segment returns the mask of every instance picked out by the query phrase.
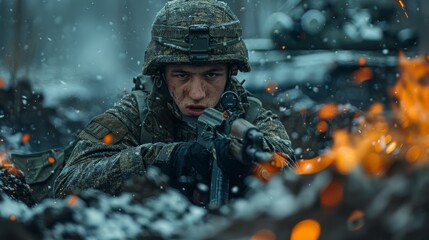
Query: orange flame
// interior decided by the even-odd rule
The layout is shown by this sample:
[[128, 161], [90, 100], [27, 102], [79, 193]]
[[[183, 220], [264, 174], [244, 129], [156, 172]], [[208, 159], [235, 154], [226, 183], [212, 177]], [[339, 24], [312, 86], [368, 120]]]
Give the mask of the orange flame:
[[367, 67], [363, 67], [353, 73], [353, 78], [355, 83], [359, 85], [366, 81], [371, 80], [373, 77], [373, 73], [371, 69]]
[[16, 176], [17, 177], [22, 177], [22, 173], [21, 172], [14, 164], [10, 163], [10, 162], [7, 158], [5, 153], [4, 152], [0, 152], [0, 167], [4, 168], [6, 170], [10, 173]]
[[[345, 130], [336, 130], [333, 134], [333, 146], [325, 153], [312, 159], [298, 161], [297, 174], [311, 174], [321, 171], [331, 165], [341, 174], [348, 174], [359, 166], [367, 173], [376, 176], [384, 174], [392, 164], [394, 159], [402, 159], [409, 163], [428, 163], [429, 155], [426, 150], [429, 146], [429, 100], [429, 64], [424, 57], [408, 60], [402, 53], [399, 57], [400, 69], [400, 76], [391, 91], [396, 100], [396, 104], [392, 106], [391, 119], [386, 119], [383, 114], [384, 110], [382, 103], [376, 103], [371, 106], [368, 113], [360, 118], [354, 134], [350, 133]], [[321, 119], [331, 118], [335, 116], [336, 109], [334, 104], [328, 104], [318, 112]]]
[[322, 206], [327, 207], [334, 207], [338, 205], [341, 201], [343, 197], [343, 186], [339, 181], [334, 179], [335, 180], [332, 180], [320, 194], [320, 201]]
[[113, 135], [110, 133], [108, 133], [108, 134], [104, 136], [102, 140], [103, 142], [104, 143], [109, 145], [112, 144], [113, 140]]
[[4, 80], [2, 79], [0, 79], [0, 88], [4, 88], [6, 84]]
[[251, 238], [251, 240], [276, 240], [276, 236], [274, 232], [270, 230], [266, 229], [264, 229], [257, 231]]
[[283, 167], [287, 166], [288, 162], [288, 159], [280, 152], [279, 152], [272, 155], [271, 161], [257, 164], [254, 169], [253, 171], [255, 176], [259, 179], [264, 182], [266, 182], [269, 180], [280, 171]]
[[317, 157], [310, 159], [301, 160], [297, 162], [297, 166], [295, 170], [296, 174], [302, 175], [313, 174], [321, 171], [331, 165], [335, 159], [334, 158], [334, 157], [330, 155], [330, 152], [326, 153], [328, 154], [321, 155]]
[[21, 142], [24, 143], [30, 142], [29, 141], [31, 137], [32, 136], [28, 133], [25, 133], [21, 138]]
[[413, 163], [420, 159], [420, 156], [422, 156], [425, 149], [422, 149], [421, 146], [417, 146], [415, 145], [409, 148], [406, 153], [405, 158], [408, 162]]
[[48, 158], [48, 162], [51, 164], [53, 164], [57, 161], [56, 160], [53, 156], [49, 156]]
[[334, 118], [337, 114], [338, 112], [338, 108], [336, 104], [332, 103], [331, 103], [323, 106], [319, 111], [319, 118], [322, 119], [330, 119]]
[[408, 60], [402, 52], [400, 56], [401, 75], [396, 84], [392, 89], [392, 94], [399, 100], [399, 106], [392, 106], [396, 110], [395, 112], [402, 121], [404, 126], [408, 126], [411, 122], [417, 128], [413, 130], [420, 132], [422, 136], [429, 134], [429, 124], [427, 124], [429, 120], [429, 63], [422, 58], [419, 58]]
[[316, 127], [319, 132], [324, 133], [328, 131], [329, 127], [328, 123], [325, 121], [320, 121], [317, 125]]
[[381, 115], [383, 113], [384, 109], [383, 105], [380, 103], [375, 103], [371, 105], [368, 111], [369, 114], [374, 115]]
[[301, 239], [310, 240], [315, 240], [319, 239], [321, 231], [320, 223], [312, 219], [307, 219], [298, 223], [293, 227], [290, 240], [303, 240]]
[[74, 207], [77, 203], [79, 199], [77, 195], [71, 195], [68, 201], [68, 206], [70, 207]]
[[278, 88], [278, 84], [274, 81], [270, 80], [272, 81], [268, 81], [266, 84], [265, 88], [267, 93], [273, 94], [277, 92]]
[[363, 66], [366, 65], [366, 58], [362, 56], [358, 58], [358, 64], [359, 66]]
[[362, 228], [365, 224], [365, 218], [364, 220], [365, 215], [363, 211], [359, 210], [355, 210], [349, 215], [348, 220], [348, 227], [350, 231], [356, 231]]

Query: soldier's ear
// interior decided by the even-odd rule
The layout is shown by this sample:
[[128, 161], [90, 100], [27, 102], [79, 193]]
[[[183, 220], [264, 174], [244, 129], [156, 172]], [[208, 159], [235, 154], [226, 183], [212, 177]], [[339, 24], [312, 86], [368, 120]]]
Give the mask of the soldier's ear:
[[229, 67], [229, 77], [234, 76], [238, 74], [238, 65], [234, 63], [232, 64], [230, 64]]
[[160, 74], [157, 76], [152, 76], [152, 79], [155, 87], [156, 86], [157, 88], [161, 88], [161, 87], [164, 81], [166, 81], [165, 74], [163, 73], [161, 74]]
[[157, 77], [159, 82], [159, 83], [155, 85], [159, 88], [162, 86], [162, 82], [165, 82], [166, 85], [167, 81], [166, 74], [166, 69], [164, 65], [163, 65], [159, 67], [158, 73], [159, 73]]

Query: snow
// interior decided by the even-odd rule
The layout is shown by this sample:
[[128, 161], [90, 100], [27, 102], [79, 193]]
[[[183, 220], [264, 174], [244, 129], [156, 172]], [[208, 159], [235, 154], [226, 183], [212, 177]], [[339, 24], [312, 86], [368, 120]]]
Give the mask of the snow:
[[17, 220], [21, 221], [25, 221], [30, 217], [31, 213], [31, 209], [26, 206], [26, 205], [14, 200], [10, 199], [9, 197], [3, 196], [2, 202], [1, 203], [1, 207], [0, 216], [6, 219], [8, 219], [13, 215], [15, 216]]
[[[127, 1], [125, 8], [121, 2], [81, 1], [62, 0], [42, 2], [26, 2], [25, 11], [28, 16], [27, 24], [34, 23], [33, 29], [24, 29], [29, 34], [27, 41], [19, 46], [25, 52], [17, 78], [29, 77], [36, 91], [44, 94], [43, 106], [57, 108], [62, 117], [52, 119], [56, 128], [62, 128], [67, 120], [87, 123], [90, 118], [103, 111], [132, 88], [132, 78], [141, 72], [144, 51], [149, 39], [149, 32], [153, 17], [165, 1]], [[111, 196], [98, 192], [80, 196], [75, 205], [69, 206], [69, 199], [49, 199], [32, 207], [13, 200], [1, 193], [0, 216], [7, 220], [13, 214], [18, 222], [42, 232], [47, 239], [61, 239], [74, 234], [90, 239], [133, 239], [145, 234], [160, 236], [166, 239], [209, 239], [214, 236], [230, 236], [234, 239], [249, 239], [258, 228], [271, 220], [291, 229], [296, 222], [289, 219], [323, 216], [323, 211], [318, 212], [317, 204], [320, 192], [333, 177], [333, 172], [323, 171], [312, 179], [289, 174], [276, 177], [265, 185], [257, 181], [248, 182], [254, 190], [246, 199], [240, 199], [214, 213], [190, 204], [181, 194], [169, 188], [159, 195], [143, 201], [137, 200], [138, 193], [125, 193], [118, 196]], [[314, 19], [318, 24], [316, 29], [307, 24], [305, 30], [313, 35], [326, 30], [335, 19], [324, 18], [325, 12], [307, 10], [298, 1], [274, 1], [268, 5], [251, 1], [229, 1], [230, 5], [240, 2], [238, 9], [251, 28], [245, 30], [252, 69], [252, 73], [239, 73], [238, 79], [246, 79], [245, 86], [259, 96], [267, 97], [264, 91], [266, 83], [272, 80], [279, 84], [278, 94], [269, 97], [266, 101], [281, 103], [280, 112], [287, 116], [302, 109], [309, 109], [319, 102], [309, 97], [308, 91], [318, 94], [327, 88], [327, 79], [343, 79], [332, 71], [356, 67], [356, 58], [365, 57], [369, 66], [400, 76], [390, 71], [398, 64], [395, 49], [385, 46], [372, 52], [362, 49], [335, 50], [327, 49], [291, 49], [287, 43], [285, 50], [274, 49], [275, 43], [269, 38], [273, 28], [291, 31], [296, 27], [294, 21], [297, 16], [308, 16], [301, 21], [312, 23]], [[405, 201], [389, 215], [392, 204], [389, 200], [399, 196], [410, 196], [419, 200], [419, 194], [413, 193], [410, 189], [428, 185], [424, 180], [415, 185], [405, 176], [382, 181], [376, 184], [354, 172], [346, 181], [354, 191], [351, 198], [365, 198], [359, 203], [343, 203], [348, 207], [365, 208], [368, 219], [383, 222], [386, 228], [380, 227], [383, 232], [403, 234], [427, 223], [425, 212], [416, 216], [412, 205]], [[384, 30], [372, 23], [369, 10], [349, 12], [352, 17], [339, 28], [345, 36], [355, 40], [379, 40], [385, 37]], [[13, 36], [10, 20], [14, 10], [10, 2], [0, 1], [0, 6], [6, 5], [6, 11], [0, 13], [0, 20], [10, 25], [0, 25], [4, 33], [0, 39], [0, 79], [6, 80], [6, 88], [11, 86], [9, 63], [11, 54], [11, 41], [7, 36]], [[0, 145], [0, 152], [9, 149], [29, 150], [30, 146], [21, 142], [23, 133], [2, 124], [0, 134], [6, 140], [8, 145]], [[317, 39], [327, 45], [334, 42], [339, 45], [341, 40], [333, 34]], [[311, 140], [313, 136], [303, 135], [295, 129], [289, 133], [293, 140]], [[403, 40], [412, 37], [413, 32], [409, 29], [399, 31], [393, 29]], [[306, 146], [295, 146], [296, 155], [304, 154]], [[0, 111], [0, 122], [8, 119], [4, 112]], [[28, 96], [23, 96], [19, 101], [28, 105]], [[315, 8], [327, 1], [312, 1]], [[312, 210], [316, 213], [303, 216], [299, 214]], [[396, 19], [401, 23], [413, 23], [407, 19]], [[279, 234], [277, 239], [286, 239], [290, 236]], [[335, 232], [335, 228], [327, 228], [327, 234]], [[356, 42], [355, 47], [364, 46]], [[386, 82], [381, 82], [381, 86], [387, 86]], [[283, 229], [272, 227], [279, 232]], [[260, 19], [256, 25], [254, 19]]]

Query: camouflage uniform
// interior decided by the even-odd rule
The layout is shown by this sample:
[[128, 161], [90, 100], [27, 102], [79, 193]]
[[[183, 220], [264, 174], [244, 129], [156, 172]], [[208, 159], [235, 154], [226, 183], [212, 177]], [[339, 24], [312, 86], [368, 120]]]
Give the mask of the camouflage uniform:
[[[115, 106], [104, 113], [94, 118], [87, 128], [81, 132], [80, 138], [64, 168], [57, 179], [55, 186], [55, 196], [60, 197], [89, 188], [95, 188], [111, 194], [119, 193], [127, 180], [134, 176], [143, 175], [149, 166], [156, 166], [161, 168], [163, 172], [168, 174], [171, 167], [169, 163], [173, 149], [178, 144], [185, 141], [195, 140], [196, 136], [187, 124], [176, 117], [172, 109], [168, 107], [163, 95], [155, 86], [147, 99], [148, 109], [147, 115], [143, 121], [140, 121], [136, 98], [131, 94], [124, 96]], [[253, 123], [264, 134], [267, 145], [276, 150], [285, 153], [289, 158], [293, 159], [293, 152], [289, 138], [283, 125], [277, 116], [270, 111], [261, 108], [257, 117]], [[239, 94], [243, 111], [247, 111], [249, 105], [247, 99], [248, 94], [235, 79], [229, 88]], [[153, 134], [153, 142], [140, 142], [141, 127], [145, 128], [149, 133]], [[113, 136], [111, 144], [105, 144], [102, 139], [107, 135]], [[222, 106], [217, 106], [217, 110], [221, 110]]]
[[[60, 197], [89, 188], [95, 188], [111, 194], [121, 193], [125, 182], [135, 176], [143, 175], [149, 166], [156, 166], [169, 176], [173, 170], [171, 165], [172, 154], [178, 144], [197, 139], [193, 129], [182, 116], [168, 92], [163, 74], [163, 65], [172, 63], [187, 64], [203, 64], [219, 62], [227, 63], [230, 67], [228, 81], [225, 90], [234, 91], [239, 97], [240, 102], [239, 107], [244, 114], [251, 111], [248, 94], [233, 76], [239, 71], [245, 72], [250, 71], [247, 50], [241, 37], [241, 27], [238, 20], [225, 3], [214, 0], [178, 0], [168, 2], [158, 14], [152, 28], [152, 39], [145, 54], [143, 74], [151, 76], [155, 84], [145, 100], [146, 110], [139, 109], [135, 93], [127, 95], [112, 108], [93, 119], [86, 129], [81, 132], [80, 137], [64, 168], [58, 177], [54, 186], [55, 196]], [[281, 152], [293, 160], [293, 152], [289, 138], [284, 127], [277, 116], [261, 107], [253, 123], [264, 134], [266, 147], [272, 151]], [[195, 34], [190, 27], [197, 27]], [[217, 109], [222, 111], [220, 104]], [[143, 133], [150, 136], [142, 137]], [[108, 143], [107, 138], [111, 138]]]

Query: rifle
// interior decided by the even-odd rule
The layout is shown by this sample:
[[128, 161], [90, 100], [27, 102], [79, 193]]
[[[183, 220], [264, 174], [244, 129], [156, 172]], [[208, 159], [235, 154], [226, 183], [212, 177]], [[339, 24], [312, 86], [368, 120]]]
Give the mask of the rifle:
[[223, 174], [216, 160], [216, 154], [213, 142], [218, 138], [226, 138], [231, 140], [230, 149], [225, 149], [225, 152], [229, 150], [236, 159], [246, 164], [254, 163], [259, 165], [256, 171], [266, 180], [275, 172], [287, 164], [286, 157], [278, 153], [272, 153], [264, 150], [263, 134], [258, 129], [258, 128], [243, 118], [243, 113], [238, 111], [238, 97], [236, 93], [231, 91], [226, 91], [221, 97], [221, 104], [225, 111], [221, 112], [213, 108], [206, 109], [197, 121], [197, 125], [198, 141], [210, 150], [212, 158], [212, 172], [210, 188], [210, 195], [209, 208], [218, 208], [228, 202], [229, 198], [229, 178]]

